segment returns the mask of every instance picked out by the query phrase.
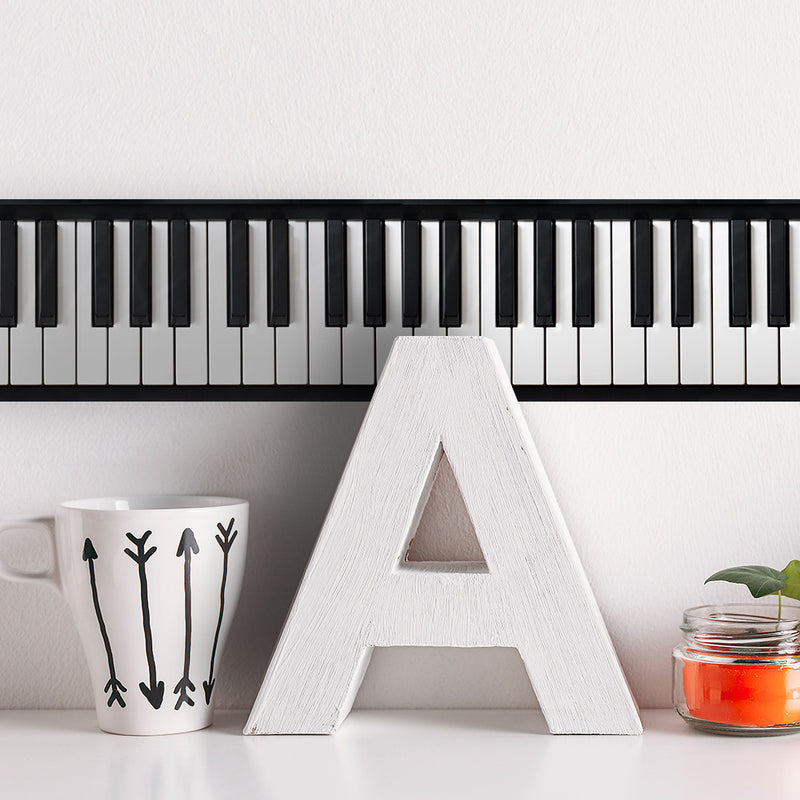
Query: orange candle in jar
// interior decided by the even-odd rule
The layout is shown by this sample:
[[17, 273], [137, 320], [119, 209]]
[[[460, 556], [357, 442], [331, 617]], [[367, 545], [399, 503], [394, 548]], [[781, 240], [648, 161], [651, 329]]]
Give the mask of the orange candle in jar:
[[715, 723], [751, 727], [800, 724], [800, 665], [784, 664], [735, 663], [727, 664], [688, 660], [683, 663], [683, 684], [686, 706], [693, 717]]

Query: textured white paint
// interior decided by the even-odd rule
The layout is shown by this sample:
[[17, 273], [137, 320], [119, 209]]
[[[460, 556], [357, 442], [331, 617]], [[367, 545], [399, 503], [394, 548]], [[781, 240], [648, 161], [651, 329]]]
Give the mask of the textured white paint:
[[[179, 0], [170, 4], [7, 0], [0, 31], [0, 157], [4, 197], [793, 197], [799, 193], [798, 10], [793, 4], [740, 0], [660, 4], [637, 0], [603, 2], [462, 0], [457, 14], [448, 0], [375, 3]], [[741, 596], [737, 590], [701, 583], [715, 569], [734, 563], [783, 563], [799, 555], [800, 416], [795, 405], [544, 404], [522, 407], [637, 700], [645, 707], [670, 704], [669, 648], [677, 640], [680, 611], [689, 604]], [[364, 412], [364, 404], [150, 404], [45, 405], [0, 404], [4, 462], [0, 477], [0, 512], [47, 512], [60, 499], [79, 495], [151, 491], [224, 492], [252, 500], [250, 563], [219, 686], [220, 706], [249, 707]], [[85, 663], [64, 605], [44, 589], [0, 584], [0, 707], [87, 706], [92, 703]], [[532, 697], [516, 653], [377, 650], [356, 705], [472, 704], [528, 705]], [[42, 558], [19, 541], [6, 543], [22, 561]]]
[[[375, 646], [517, 647], [551, 733], [641, 734], [637, 710], [562, 515], [495, 344], [485, 337], [398, 337], [368, 409], [245, 729], [248, 734], [333, 733], [349, 713]], [[481, 562], [408, 562], [406, 557], [440, 465], [446, 453], [485, 557]]]

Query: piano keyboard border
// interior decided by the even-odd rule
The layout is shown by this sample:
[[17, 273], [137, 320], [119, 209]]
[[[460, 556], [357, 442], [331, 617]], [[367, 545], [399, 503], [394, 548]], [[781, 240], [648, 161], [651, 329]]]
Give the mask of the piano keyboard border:
[[[81, 199], [65, 200], [23, 199], [0, 201], [0, 219], [16, 220], [47, 219], [71, 221], [142, 219], [156, 220], [195, 219], [218, 221], [233, 219], [300, 219], [310, 221], [334, 219], [365, 220], [369, 218], [422, 220], [426, 219], [492, 221], [507, 219], [618, 220], [687, 218], [696, 220], [723, 221], [734, 219], [800, 219], [800, 199], [695, 199], [651, 200], [610, 199], [598, 200], [576, 199], [529, 200], [515, 199], [340, 200], [336, 199], [263, 200]], [[375, 386], [323, 385], [172, 385], [157, 386], [63, 385], [7, 385], [0, 387], [0, 402], [34, 401], [144, 401], [167, 402], [200, 401], [321, 401], [368, 402]], [[611, 385], [517, 386], [513, 387], [520, 402], [548, 401], [629, 402], [652, 401], [800, 401], [800, 385]]]
[[[214, 385], [107, 385], [5, 385], [0, 388], [0, 402], [92, 402], [96, 401], [157, 402], [296, 402], [369, 402], [375, 387], [368, 385], [246, 385], [242, 384]], [[751, 401], [800, 402], [800, 385], [613, 385], [559, 385], [513, 386], [519, 402], [707, 402], [712, 401], [735, 402]]]
[[775, 218], [800, 219], [800, 200], [783, 199], [767, 200], [744, 199], [740, 200], [579, 200], [575, 199], [531, 200], [518, 199], [408, 200], [148, 200], [97, 199], [75, 200], [31, 200], [0, 200], [0, 219], [53, 219], [82, 221], [97, 219], [201, 219], [217, 221], [239, 218], [265, 219], [274, 218], [317, 220], [339, 219], [362, 220], [377, 217], [385, 219], [496, 220], [504, 218], [532, 219], [541, 218], [570, 220], [579, 219], [624, 220], [684, 217], [696, 220], [763, 219]]

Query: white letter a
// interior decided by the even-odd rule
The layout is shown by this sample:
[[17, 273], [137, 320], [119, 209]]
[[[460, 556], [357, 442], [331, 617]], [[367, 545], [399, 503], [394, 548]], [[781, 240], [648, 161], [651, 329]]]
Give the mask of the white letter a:
[[[332, 733], [349, 712], [375, 646], [517, 647], [551, 732], [635, 734], [642, 730], [636, 707], [528, 429], [493, 342], [477, 338], [398, 337], [365, 418], [246, 727], [245, 733]], [[403, 564], [403, 558], [425, 503], [441, 451], [447, 454], [489, 569], [472, 569], [462, 564]]]

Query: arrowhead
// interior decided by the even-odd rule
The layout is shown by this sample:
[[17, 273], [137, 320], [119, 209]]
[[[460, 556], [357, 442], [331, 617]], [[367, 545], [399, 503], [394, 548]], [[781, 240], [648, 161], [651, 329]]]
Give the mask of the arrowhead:
[[210, 682], [204, 681], [203, 686], [205, 697], [207, 705], [210, 703], [210, 699], [213, 692], [214, 687], [215, 683], [215, 679], [212, 679]]
[[90, 559], [94, 560], [98, 557], [94, 547], [90, 539], [87, 537], [85, 540], [82, 557], [84, 561], [90, 560]]
[[196, 541], [194, 533], [190, 528], [186, 528], [183, 532], [176, 554], [179, 557], [185, 554], [187, 558], [191, 559], [191, 553], [197, 554], [199, 551], [199, 547]]
[[164, 690], [164, 682], [159, 682], [152, 688], [143, 682], [139, 683], [139, 688], [150, 704], [156, 709], [160, 708], [163, 700]]

